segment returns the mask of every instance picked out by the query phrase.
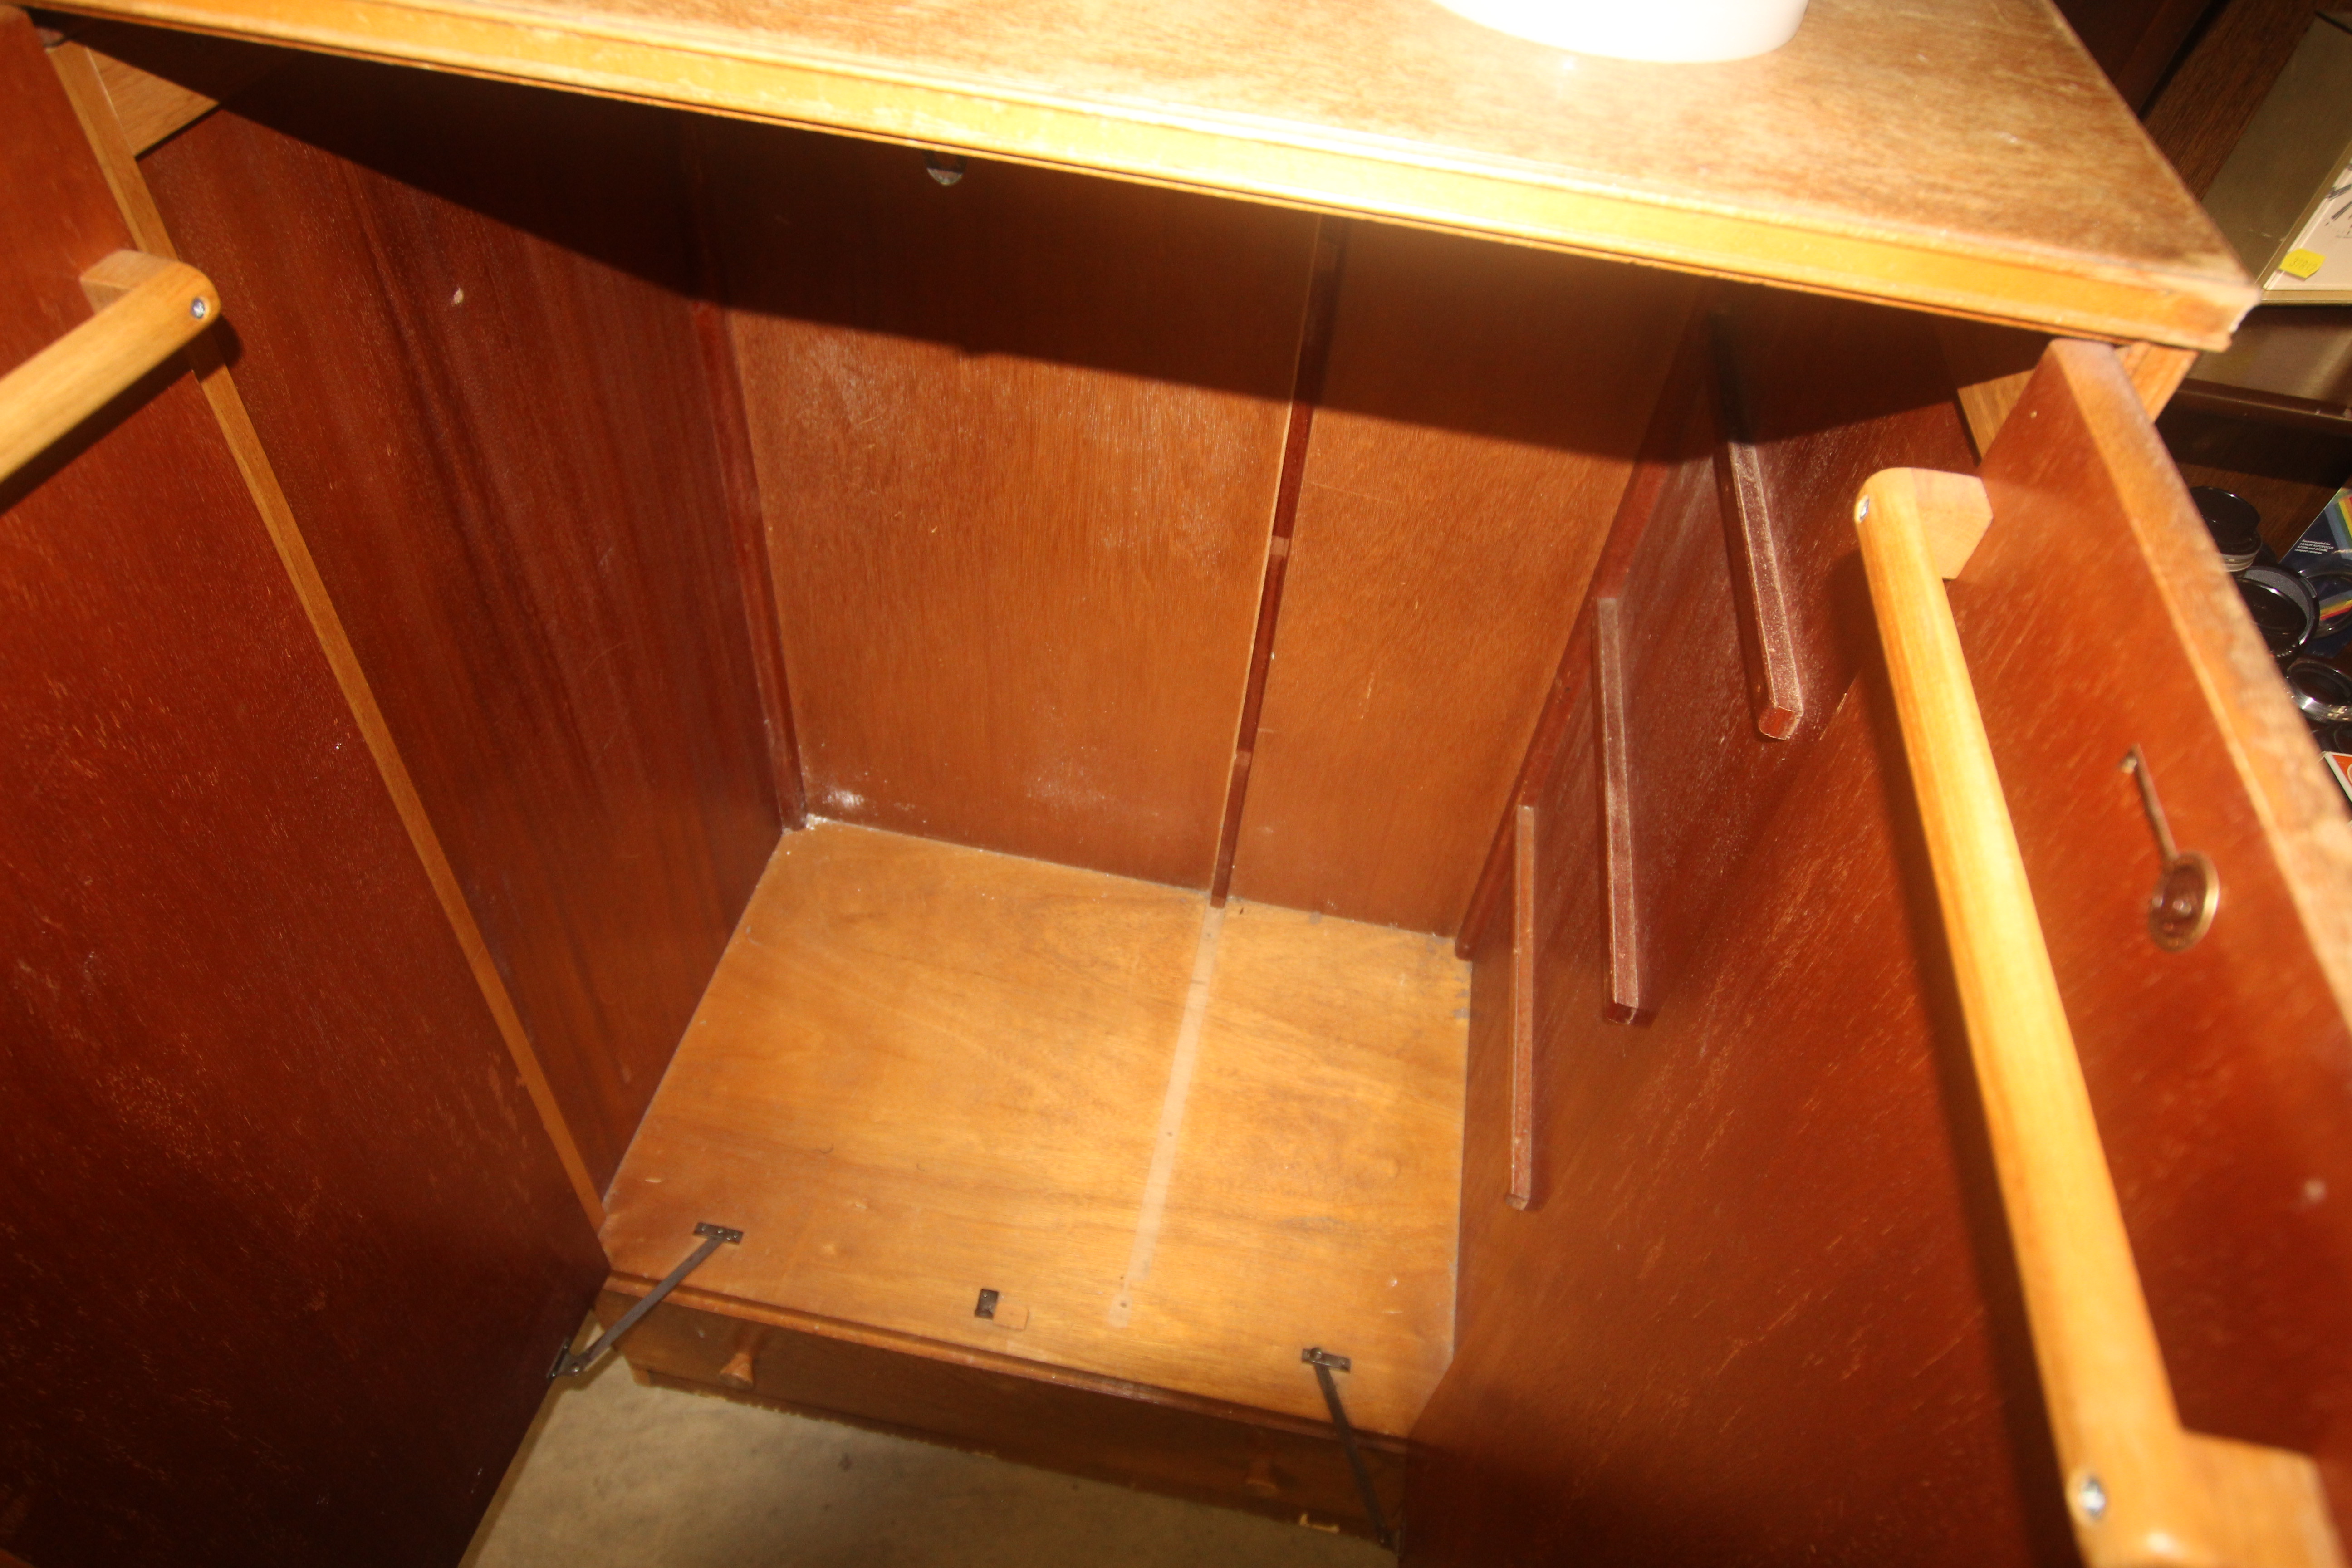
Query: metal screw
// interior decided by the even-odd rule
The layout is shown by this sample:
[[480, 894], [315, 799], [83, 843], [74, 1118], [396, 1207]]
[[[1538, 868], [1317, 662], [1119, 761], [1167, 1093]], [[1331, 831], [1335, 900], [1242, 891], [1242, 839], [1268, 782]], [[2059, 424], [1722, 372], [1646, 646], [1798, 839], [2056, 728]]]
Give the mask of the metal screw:
[[209, 308], [207, 300], [201, 297], [197, 297], [191, 301], [190, 311], [192, 318], [201, 321], [207, 316]]
[[2095, 1473], [2084, 1472], [2077, 1478], [2074, 1489], [2074, 1502], [2086, 1521], [2096, 1523], [2103, 1519], [2109, 1506], [2109, 1499], [2102, 1482]]
[[1865, 496], [1859, 500], [1855, 512], [1856, 521], [1865, 520], [1869, 516], [1870, 505], [1869, 498]]

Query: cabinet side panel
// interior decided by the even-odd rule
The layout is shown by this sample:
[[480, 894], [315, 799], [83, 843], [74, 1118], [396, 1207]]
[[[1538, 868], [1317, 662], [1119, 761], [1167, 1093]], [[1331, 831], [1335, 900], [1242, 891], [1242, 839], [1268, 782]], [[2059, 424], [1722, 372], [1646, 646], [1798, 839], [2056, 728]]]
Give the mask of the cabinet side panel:
[[[0, 490], [0, 1244], [9, 1321], [0, 1355], [0, 1557], [53, 1568], [446, 1563], [459, 1554], [543, 1394], [546, 1359], [593, 1292], [604, 1260], [203, 396], [176, 360]], [[15, 364], [89, 316], [76, 276], [129, 238], [24, 16], [1, 9], [0, 277], [13, 308], [0, 322], [0, 364]]]
[[1849, 509], [1862, 478], [1885, 465], [1968, 468], [1966, 442], [1921, 321], [1859, 306], [1740, 293], [1725, 302], [1785, 574], [1806, 718], [1790, 741], [1760, 736], [1741, 687], [1711, 483], [1672, 482], [1612, 591], [1635, 637], [1629, 693], [1635, 863], [1655, 1017], [1641, 1027], [1608, 1023], [1610, 931], [1602, 911], [1591, 692], [1582, 691], [1540, 792], [1534, 977], [1536, 1204], [1516, 1212], [1499, 1195], [1508, 1137], [1491, 1009], [1515, 1005], [1493, 927], [1477, 951], [1455, 1360], [1413, 1436], [1407, 1560], [1449, 1563], [1885, 1561], [2001, 1563], [2069, 1552], [1991, 1183], [1965, 1073], [1897, 734], [1876, 679]]
[[1460, 921], [1661, 386], [1696, 283], [1663, 273], [1367, 225], [1358, 226], [1345, 263], [1321, 406], [1316, 415], [1234, 866], [1237, 896], [1447, 935]]
[[712, 128], [704, 151], [768, 525], [810, 810], [814, 815], [1181, 886], [1206, 888], [1212, 876], [1264, 572], [1316, 233], [1311, 216], [977, 161], [950, 185], [931, 179], [916, 150], [745, 127]]
[[608, 1181], [781, 828], [691, 306], [688, 229], [672, 120], [653, 111], [526, 89], [327, 60], [299, 59], [157, 151], [142, 163], [177, 246], [235, 299], [236, 373], [293, 509], [596, 1181]]

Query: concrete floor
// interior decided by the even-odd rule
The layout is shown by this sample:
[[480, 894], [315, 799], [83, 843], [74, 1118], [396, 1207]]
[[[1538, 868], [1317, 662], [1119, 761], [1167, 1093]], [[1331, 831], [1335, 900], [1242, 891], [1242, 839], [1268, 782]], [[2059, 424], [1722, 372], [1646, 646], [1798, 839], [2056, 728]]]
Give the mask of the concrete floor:
[[1363, 1541], [714, 1398], [640, 1386], [615, 1355], [589, 1375], [551, 1394], [465, 1560], [465, 1568], [1093, 1568], [1114, 1562], [1127, 1568], [1390, 1568], [1391, 1556]]

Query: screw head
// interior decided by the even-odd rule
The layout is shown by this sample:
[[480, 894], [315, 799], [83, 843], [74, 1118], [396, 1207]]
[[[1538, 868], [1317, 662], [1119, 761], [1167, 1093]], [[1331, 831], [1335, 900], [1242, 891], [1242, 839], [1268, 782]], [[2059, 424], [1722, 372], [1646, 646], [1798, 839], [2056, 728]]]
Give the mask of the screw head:
[[1869, 498], [1865, 496], [1860, 499], [1854, 512], [1856, 521], [1865, 520], [1869, 516], [1870, 507]]
[[207, 300], [202, 297], [197, 297], [191, 300], [190, 312], [193, 319], [203, 320], [208, 315], [209, 306]]
[[2095, 1473], [2085, 1471], [2077, 1476], [2072, 1489], [2073, 1500], [2079, 1512], [2087, 1522], [2098, 1523], [2108, 1510], [2109, 1500], [2103, 1483]]

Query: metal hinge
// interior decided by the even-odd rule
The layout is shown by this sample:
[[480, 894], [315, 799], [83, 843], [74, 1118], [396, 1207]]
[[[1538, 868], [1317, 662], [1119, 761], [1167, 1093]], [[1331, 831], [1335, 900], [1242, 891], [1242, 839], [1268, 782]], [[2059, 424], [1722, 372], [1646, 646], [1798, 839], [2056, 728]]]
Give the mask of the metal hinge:
[[583, 1373], [597, 1362], [651, 1310], [723, 1245], [740, 1244], [744, 1237], [741, 1230], [704, 1222], [694, 1226], [694, 1234], [706, 1238], [686, 1258], [586, 1349], [574, 1354], [567, 1339], [561, 1346], [548, 1373], [549, 1381]]

